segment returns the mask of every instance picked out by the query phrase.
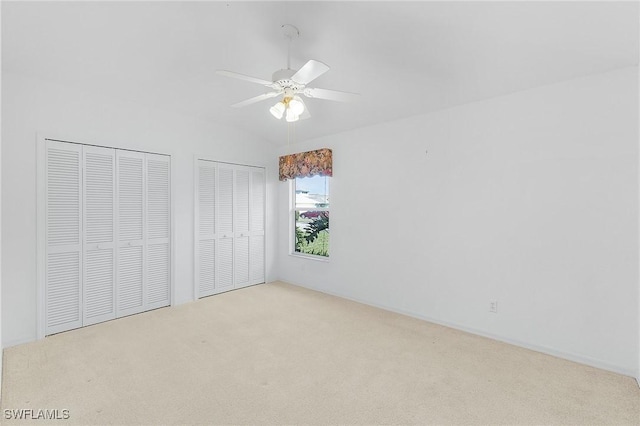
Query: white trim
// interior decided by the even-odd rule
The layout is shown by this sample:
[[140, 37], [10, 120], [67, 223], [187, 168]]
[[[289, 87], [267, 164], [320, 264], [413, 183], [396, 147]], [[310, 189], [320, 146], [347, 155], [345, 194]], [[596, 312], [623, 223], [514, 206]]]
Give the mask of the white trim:
[[38, 339], [26, 338], [22, 338], [24, 339], [12, 340], [8, 342], [4, 345], [4, 349], [7, 349], [11, 347], [20, 345], [33, 342], [37, 340]]
[[[638, 385], [640, 388], [640, 281], [638, 281], [636, 315], [637, 315], [636, 322], [637, 329], [636, 334], [637, 343], [636, 348], [637, 363], [636, 368], [637, 368], [635, 377]], [[638, 89], [635, 96], [640, 96], [640, 71], [636, 64], [636, 73], [638, 85]], [[636, 259], [639, 275], [640, 277], [640, 256], [636, 255]], [[640, 173], [638, 173], [636, 177], [636, 183], [640, 184]], [[636, 238], [640, 239], [640, 225], [636, 237]], [[640, 135], [640, 121], [638, 121], [637, 129]], [[640, 155], [635, 158], [636, 163], [640, 162]], [[640, 215], [637, 216], [639, 226], [640, 224]], [[640, 27], [637, 35], [635, 36], [640, 36]], [[637, 202], [636, 207], [640, 206]]]
[[[637, 282], [638, 288], [636, 294], [638, 299], [636, 309], [636, 314], [638, 318], [636, 318], [636, 328], [637, 326], [636, 335], [636, 354], [638, 363], [636, 366], [636, 381], [640, 388], [640, 281]], [[636, 64], [636, 75], [638, 82], [638, 89], [635, 95], [640, 97], [640, 71]], [[640, 276], [640, 256], [636, 255], [636, 262], [638, 262], [638, 271]], [[638, 173], [636, 177], [636, 181], [640, 186], [640, 173]], [[635, 238], [640, 239], [640, 226], [638, 226], [638, 233]], [[638, 123], [638, 132], [640, 135], [640, 120]], [[640, 154], [636, 159], [636, 163], [640, 162]], [[635, 35], [640, 37], [640, 28], [638, 28], [638, 34]], [[640, 225], [640, 215], [638, 215], [638, 222]], [[639, 204], [636, 204], [636, 208], [640, 206]]]
[[194, 154], [193, 159], [193, 183], [192, 187], [194, 192], [193, 197], [194, 202], [193, 207], [194, 211], [193, 232], [194, 249], [193, 254], [193, 273], [194, 281], [192, 289], [193, 289], [193, 296], [192, 300], [199, 300], [199, 274], [198, 270], [199, 262], [198, 263], [199, 255], [199, 243], [198, 239], [199, 221], [199, 165], [198, 163], [200, 159], [199, 156]]
[[447, 327], [516, 346], [531, 350], [574, 362], [612, 372], [633, 378], [635, 378], [636, 372], [631, 369], [626, 368], [612, 364], [593, 358], [568, 352], [561, 351], [545, 346], [532, 344], [509, 338], [497, 335], [473, 328], [450, 322], [437, 319], [410, 311], [402, 310], [352, 297], [336, 292], [322, 290], [312, 286], [291, 283], [280, 281], [285, 283], [349, 300], [355, 302], [422, 320], [428, 322]]
[[36, 149], [37, 153], [36, 164], [37, 186], [36, 192], [37, 196], [36, 203], [37, 210], [36, 231], [36, 276], [37, 280], [36, 289], [36, 302], [37, 326], [36, 339], [41, 339], [45, 337], [45, 277], [45, 229], [46, 225], [45, 208], [45, 185], [46, 187], [45, 164], [46, 140], [43, 136], [37, 134], [36, 141], [37, 146]]
[[328, 256], [315, 255], [296, 252], [293, 252], [288, 255], [295, 258], [299, 258], [303, 259], [316, 261], [320, 262], [329, 263], [330, 261], [330, 257]]
[[295, 179], [289, 179], [288, 182], [289, 188], [288, 195], [289, 193], [288, 208], [288, 232], [287, 230], [289, 245], [288, 249], [288, 253], [291, 257], [295, 251], [295, 217], [294, 219], [295, 211]]
[[173, 178], [173, 172], [175, 165], [175, 160], [174, 156], [170, 156], [169, 161], [169, 204], [170, 224], [169, 234], [170, 254], [169, 252], [170, 260], [170, 272], [169, 276], [170, 294], [170, 306], [176, 306], [176, 300], [175, 273], [176, 269], [175, 264], [175, 233], [175, 205], [174, 201], [175, 187], [176, 184]]
[[267, 167], [264, 165], [260, 165], [240, 163], [235, 161], [230, 161], [214, 160], [208, 157], [196, 154], [194, 154], [194, 156], [197, 165], [197, 160], [199, 160], [216, 163], [234, 166], [250, 167], [257, 168], [261, 168], [266, 170]]

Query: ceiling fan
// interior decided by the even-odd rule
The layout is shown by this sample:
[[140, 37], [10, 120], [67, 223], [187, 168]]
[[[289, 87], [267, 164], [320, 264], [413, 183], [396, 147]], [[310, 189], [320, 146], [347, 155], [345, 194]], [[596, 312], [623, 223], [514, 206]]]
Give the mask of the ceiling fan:
[[292, 122], [310, 117], [310, 113], [300, 95], [312, 98], [346, 102], [356, 100], [360, 96], [354, 93], [318, 88], [307, 87], [308, 84], [329, 70], [329, 66], [319, 61], [310, 60], [297, 71], [290, 68], [290, 49], [291, 41], [299, 36], [299, 30], [293, 25], [286, 24], [282, 26], [285, 37], [289, 39], [289, 46], [287, 60], [287, 68], [279, 70], [273, 73], [271, 81], [249, 76], [226, 70], [216, 70], [217, 74], [263, 85], [273, 90], [232, 105], [233, 108], [240, 108], [267, 99], [281, 96], [281, 100], [269, 109], [274, 118], [281, 119], [284, 115], [287, 122]]

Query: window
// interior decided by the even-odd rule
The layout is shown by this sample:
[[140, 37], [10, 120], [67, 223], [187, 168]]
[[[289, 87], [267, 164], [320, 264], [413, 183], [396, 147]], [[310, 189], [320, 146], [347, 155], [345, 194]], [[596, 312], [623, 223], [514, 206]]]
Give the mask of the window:
[[323, 176], [313, 176], [292, 179], [293, 193], [293, 232], [293, 250], [294, 254], [310, 255], [314, 256], [329, 257], [329, 177]]

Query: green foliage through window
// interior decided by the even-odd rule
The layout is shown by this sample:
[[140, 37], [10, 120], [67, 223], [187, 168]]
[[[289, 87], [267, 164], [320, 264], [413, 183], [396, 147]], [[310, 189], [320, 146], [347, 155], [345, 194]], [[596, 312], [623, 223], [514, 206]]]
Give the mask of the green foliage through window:
[[294, 209], [295, 235], [294, 246], [295, 252], [326, 257], [329, 257], [329, 196], [328, 177], [315, 176], [308, 178], [295, 178], [294, 185], [295, 202]]
[[312, 211], [300, 212], [296, 211], [295, 246], [295, 251], [300, 253], [316, 255], [328, 257], [329, 253], [329, 211]]

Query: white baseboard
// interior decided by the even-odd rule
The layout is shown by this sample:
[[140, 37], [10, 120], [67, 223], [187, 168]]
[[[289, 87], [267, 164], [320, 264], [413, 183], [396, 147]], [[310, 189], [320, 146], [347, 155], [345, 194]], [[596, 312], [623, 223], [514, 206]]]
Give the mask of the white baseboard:
[[615, 365], [596, 359], [577, 354], [557, 350], [553, 348], [532, 344], [519, 340], [497, 335], [480, 330], [450, 322], [440, 320], [417, 313], [403, 310], [359, 299], [335, 292], [326, 291], [310, 286], [300, 284], [288, 283], [290, 284], [342, 298], [374, 307], [408, 316], [436, 324], [477, 335], [520, 347], [539, 352], [559, 358], [624, 375], [636, 379], [640, 387], [640, 379], [639, 372]]
[[0, 344], [0, 402], [2, 402], [2, 386], [4, 367], [4, 357], [3, 350]]
[[19, 345], [36, 341], [37, 340], [34, 336], [34, 338], [29, 338], [13, 340], [6, 343], [3, 347], [4, 349]]

